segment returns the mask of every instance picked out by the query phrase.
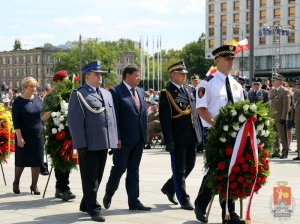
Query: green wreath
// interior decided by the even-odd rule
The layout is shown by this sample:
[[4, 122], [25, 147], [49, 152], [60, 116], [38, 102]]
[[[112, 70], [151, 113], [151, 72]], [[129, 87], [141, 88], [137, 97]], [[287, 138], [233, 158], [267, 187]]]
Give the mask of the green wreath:
[[45, 111], [50, 111], [51, 115], [47, 121], [45, 126], [45, 130], [46, 142], [45, 147], [46, 153], [50, 155], [52, 163], [54, 167], [59, 169], [64, 172], [76, 167], [77, 161], [73, 154], [73, 144], [70, 132], [67, 123], [68, 104], [71, 92], [77, 87], [77, 84], [72, 83], [70, 80], [66, 79], [62, 82], [57, 82], [54, 91], [52, 91], [48, 97], [47, 103], [45, 105]]
[[[250, 196], [253, 185], [256, 193], [266, 182], [266, 180], [270, 173], [269, 166], [269, 157], [273, 149], [273, 145], [276, 137], [273, 128], [274, 121], [269, 117], [272, 112], [267, 103], [259, 102], [255, 104], [250, 104], [249, 101], [242, 101], [235, 104], [230, 104], [222, 108], [216, 119], [216, 125], [208, 130], [207, 137], [207, 141], [205, 147], [205, 167], [208, 172], [208, 185], [212, 190], [214, 194], [220, 194], [222, 200], [226, 200], [227, 183], [229, 177], [229, 193], [228, 198], [234, 200], [238, 198], [242, 199]], [[253, 153], [249, 143], [249, 136], [243, 151], [242, 156], [238, 157], [228, 178], [228, 171], [234, 146], [238, 132], [246, 120], [254, 116], [257, 120], [254, 124], [257, 137], [258, 159], [258, 166], [257, 179], [256, 176], [256, 170]], [[255, 178], [257, 183], [254, 184]]]

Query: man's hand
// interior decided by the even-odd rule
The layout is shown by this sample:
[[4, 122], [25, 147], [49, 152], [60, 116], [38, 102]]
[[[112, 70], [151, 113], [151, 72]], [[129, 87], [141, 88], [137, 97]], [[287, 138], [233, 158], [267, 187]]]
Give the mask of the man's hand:
[[171, 152], [175, 151], [174, 150], [174, 143], [172, 142], [167, 144], [166, 145], [166, 151]]

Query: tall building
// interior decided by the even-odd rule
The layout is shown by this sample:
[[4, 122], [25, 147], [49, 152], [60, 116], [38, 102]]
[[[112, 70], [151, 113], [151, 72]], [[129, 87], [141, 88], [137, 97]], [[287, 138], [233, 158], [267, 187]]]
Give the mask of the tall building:
[[61, 49], [51, 49], [38, 47], [33, 49], [27, 50], [22, 50], [8, 51], [0, 52], [0, 83], [1, 87], [5, 89], [10, 88], [14, 88], [21, 89], [21, 82], [23, 78], [27, 76], [31, 76], [38, 80], [40, 84], [40, 88], [43, 89], [47, 83], [51, 83], [53, 74], [52, 67], [53, 69], [53, 60], [52, 55], [58, 51], [61, 51]]
[[[285, 76], [292, 80], [300, 75], [300, 0], [206, 0], [206, 31], [207, 35], [205, 46], [206, 59], [213, 59], [211, 52], [215, 48], [225, 43], [229, 43], [232, 39], [241, 40], [245, 38], [249, 39], [250, 35], [250, 23], [254, 21], [254, 76], [259, 77], [271, 77], [274, 64], [274, 55], [279, 55], [279, 67], [278, 71]], [[244, 76], [249, 78], [249, 51], [244, 51], [242, 61], [242, 53], [239, 53], [235, 61], [234, 70], [239, 70]], [[274, 35], [266, 36], [259, 36], [262, 27], [267, 27], [271, 28], [278, 27], [291, 30], [290, 35], [280, 35], [278, 45], [274, 45]], [[254, 4], [254, 20], [250, 22], [250, 4]], [[276, 46], [278, 47], [276, 52]]]

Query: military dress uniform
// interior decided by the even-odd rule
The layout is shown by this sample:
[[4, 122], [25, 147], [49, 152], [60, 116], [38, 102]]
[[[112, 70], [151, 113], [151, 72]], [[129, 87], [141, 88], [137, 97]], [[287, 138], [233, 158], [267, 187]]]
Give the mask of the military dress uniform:
[[195, 164], [196, 156], [196, 147], [199, 142], [201, 142], [201, 137], [199, 121], [195, 108], [195, 99], [191, 87], [185, 84], [181, 87], [171, 81], [166, 87], [166, 89], [162, 90], [159, 99], [160, 99], [159, 106], [159, 114], [164, 140], [171, 157], [172, 172], [173, 174], [171, 178], [166, 182], [162, 188], [162, 192], [167, 195], [170, 201], [177, 205], [177, 203], [174, 198], [174, 194], [176, 193], [177, 198], [183, 209], [189, 210], [193, 209], [190, 203], [190, 198], [186, 191], [185, 182], [186, 179], [193, 169]]
[[252, 90], [251, 89], [248, 93], [248, 98], [250, 102], [251, 103], [255, 103], [259, 101], [263, 101], [264, 103], [268, 102], [269, 98], [269, 96], [268, 91], [265, 90], [260, 88], [260, 89], [256, 91]]
[[[293, 158], [293, 160], [300, 160], [300, 89], [296, 88], [293, 95], [294, 107], [294, 121], [295, 125], [296, 133], [297, 149], [298, 155], [297, 157]], [[300, 80], [297, 80], [296, 83], [297, 84], [299, 85], [300, 84]]]
[[[288, 146], [287, 127], [288, 113], [290, 109], [290, 100], [291, 102], [290, 91], [286, 88], [282, 86], [278, 88], [273, 88], [270, 93], [270, 105], [275, 111], [275, 112], [272, 116], [275, 122], [274, 127], [275, 132], [278, 133], [279, 137], [275, 142], [274, 148], [274, 152], [272, 156], [273, 157], [280, 157], [280, 141], [282, 145], [282, 153], [281, 157], [286, 158], [288, 154], [288, 150], [289, 150]], [[284, 77], [278, 74], [278, 78], [277, 76], [273, 76], [273, 79], [277, 79], [282, 78], [284, 81]]]
[[[244, 100], [244, 94], [243, 89], [239, 82], [230, 75], [228, 75], [229, 86], [230, 86], [232, 98], [230, 101], [228, 95], [228, 91], [226, 88], [226, 75], [217, 70], [213, 75], [209, 76], [199, 83], [196, 90], [197, 91], [196, 100], [196, 108], [206, 108], [213, 119], [219, 114], [220, 109], [228, 104], [232, 99], [233, 103]], [[209, 170], [204, 176], [200, 187], [198, 195], [195, 201], [195, 210], [196, 218], [203, 223], [207, 223], [207, 219], [205, 219], [205, 212], [209, 203], [213, 196], [212, 190], [207, 186], [207, 179], [209, 174]], [[225, 57], [235, 57], [233, 52], [235, 48], [231, 45], [225, 45], [218, 48], [212, 53], [216, 57], [220, 56]], [[228, 207], [232, 223], [246, 223], [238, 218], [235, 212], [235, 204], [233, 200], [228, 200]], [[202, 124], [205, 130], [207, 130], [213, 126], [205, 120], [200, 116]], [[225, 216], [225, 201], [221, 202], [220, 200], [220, 204], [222, 208], [222, 213], [223, 223], [228, 223], [224, 220]]]
[[[111, 93], [105, 89], [91, 86], [87, 83], [81, 87], [73, 91], [69, 101], [68, 124], [75, 149], [78, 149], [79, 155], [79, 162], [83, 193], [83, 197], [80, 206], [80, 211], [88, 213], [94, 221], [105, 221], [101, 214], [101, 207], [97, 200], [97, 194], [102, 178], [106, 162], [108, 149], [117, 148], [118, 138], [116, 117], [114, 108], [113, 99]], [[90, 63], [83, 68], [83, 73], [93, 72], [102, 74], [99, 62], [95, 61]]]

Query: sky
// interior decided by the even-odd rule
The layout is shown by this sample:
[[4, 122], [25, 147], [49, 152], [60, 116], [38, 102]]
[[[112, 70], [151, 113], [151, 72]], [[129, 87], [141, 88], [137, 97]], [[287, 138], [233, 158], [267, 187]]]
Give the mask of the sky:
[[197, 41], [201, 34], [205, 32], [205, 0], [0, 0], [1, 5], [0, 10], [0, 51], [7, 51], [12, 50], [15, 39], [20, 39], [23, 49], [29, 49], [41, 46], [45, 43], [50, 43], [56, 46], [63, 44], [68, 41], [78, 41], [80, 33], [83, 39], [96, 38], [106, 41], [115, 41], [121, 38], [128, 38], [138, 42], [142, 37], [145, 43], [148, 36], [149, 44], [161, 37], [161, 49], [181, 49], [184, 45], [193, 41]]

